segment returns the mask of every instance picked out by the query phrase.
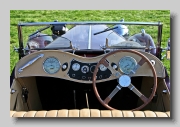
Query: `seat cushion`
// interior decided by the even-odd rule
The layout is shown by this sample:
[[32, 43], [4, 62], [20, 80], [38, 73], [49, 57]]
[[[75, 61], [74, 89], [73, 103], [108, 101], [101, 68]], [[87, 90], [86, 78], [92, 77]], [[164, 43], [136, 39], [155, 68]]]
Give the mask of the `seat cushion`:
[[107, 110], [89, 109], [80, 109], [82, 110], [74, 109], [70, 110], [62, 109], [60, 110], [42, 111], [27, 111], [29, 112], [23, 111], [10, 111], [10, 117], [170, 117], [170, 111], [166, 112], [161, 112], [155, 111], [157, 112], [151, 111], [133, 111], [115, 110]]

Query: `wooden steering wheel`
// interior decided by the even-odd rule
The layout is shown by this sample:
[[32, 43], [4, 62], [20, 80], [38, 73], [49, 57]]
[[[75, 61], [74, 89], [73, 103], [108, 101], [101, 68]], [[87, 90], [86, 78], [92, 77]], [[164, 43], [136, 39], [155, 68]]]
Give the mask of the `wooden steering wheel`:
[[[112, 110], [116, 108], [114, 108], [108, 105], [108, 104], [116, 93], [124, 87], [127, 87], [135, 93], [144, 103], [140, 106], [134, 109], [132, 109], [132, 111], [139, 110], [146, 106], [153, 98], [155, 94], [157, 87], [157, 75], [154, 67], [151, 62], [146, 56], [139, 52], [134, 50], [115, 50], [117, 51], [113, 51], [104, 56], [98, 63], [95, 68], [94, 72], [93, 73], [93, 89], [97, 98], [102, 105], [108, 109]], [[137, 64], [134, 70], [132, 70], [133, 73], [126, 75], [128, 74], [121, 74], [110, 66], [108, 62], [107, 63], [106, 58], [113, 55], [117, 53], [121, 53], [122, 52], [128, 52], [136, 54], [140, 56], [141, 58], [141, 59]], [[98, 92], [96, 85], [96, 77], [98, 70], [98, 69], [101, 64], [102, 64], [106, 67], [113, 71], [114, 75], [116, 75], [119, 84], [116, 87], [109, 95], [105, 100], [102, 100]], [[154, 86], [153, 86], [151, 95], [150, 95], [148, 99], [145, 95], [144, 95], [132, 84], [131, 83], [131, 75], [135, 73], [138, 69], [138, 68], [142, 66], [146, 61], [152, 71], [154, 79]]]

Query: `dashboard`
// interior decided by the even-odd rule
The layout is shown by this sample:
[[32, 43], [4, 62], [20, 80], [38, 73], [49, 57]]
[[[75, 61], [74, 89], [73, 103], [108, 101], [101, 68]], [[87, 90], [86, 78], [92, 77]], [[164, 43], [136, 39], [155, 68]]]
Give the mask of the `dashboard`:
[[[17, 78], [21, 77], [40, 76], [59, 78], [60, 78], [72, 81], [84, 83], [92, 83], [93, 73], [95, 68], [97, 64], [106, 54], [104, 54], [94, 57], [84, 57], [70, 53], [61, 51], [59, 50], [47, 50], [45, 51], [41, 51], [35, 52], [26, 56], [19, 60], [19, 61], [16, 66], [15, 71], [15, 77]], [[141, 57], [135, 54], [128, 52], [120, 52], [122, 53], [117, 53], [111, 56], [107, 57], [106, 61], [111, 66], [107, 67], [106, 67], [102, 64], [99, 66], [98, 71], [96, 77], [96, 82], [102, 82], [111, 80], [116, 79], [114, 72], [117, 71], [122, 74], [129, 74], [131, 69], [132, 71], [136, 66], [138, 61], [140, 61]], [[150, 54], [146, 52], [140, 52], [144, 55], [149, 58], [150, 62], [151, 60], [155, 69], [158, 77], [160, 77], [164, 78], [165, 76], [165, 71], [163, 66], [160, 60], [151, 54]], [[152, 72], [148, 64], [147, 65], [146, 63], [141, 66], [133, 76], [153, 76]]]

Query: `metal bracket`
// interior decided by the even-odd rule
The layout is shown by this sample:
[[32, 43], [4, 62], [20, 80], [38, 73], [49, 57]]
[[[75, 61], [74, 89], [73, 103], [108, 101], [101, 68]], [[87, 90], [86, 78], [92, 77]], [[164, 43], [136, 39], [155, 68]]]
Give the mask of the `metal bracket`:
[[19, 67], [18, 73], [19, 71], [19, 75], [23, 70], [24, 69], [32, 64], [40, 58], [41, 58], [45, 55], [43, 54], [39, 54], [39, 55], [30, 61], [20, 68]]
[[106, 51], [107, 47], [106, 46], [98, 45], [102, 48], [100, 49], [104, 49], [103, 50], [106, 55]]

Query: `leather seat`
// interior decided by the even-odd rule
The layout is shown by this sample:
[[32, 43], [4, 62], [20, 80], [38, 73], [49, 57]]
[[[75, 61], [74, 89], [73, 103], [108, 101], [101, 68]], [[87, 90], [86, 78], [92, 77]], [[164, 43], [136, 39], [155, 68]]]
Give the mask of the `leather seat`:
[[83, 109], [79, 110], [75, 109], [70, 110], [62, 109], [60, 110], [42, 111], [27, 111], [29, 112], [23, 111], [10, 111], [10, 117], [170, 117], [170, 111], [166, 112], [150, 111], [133, 111], [115, 110], [107, 110], [89, 109]]

